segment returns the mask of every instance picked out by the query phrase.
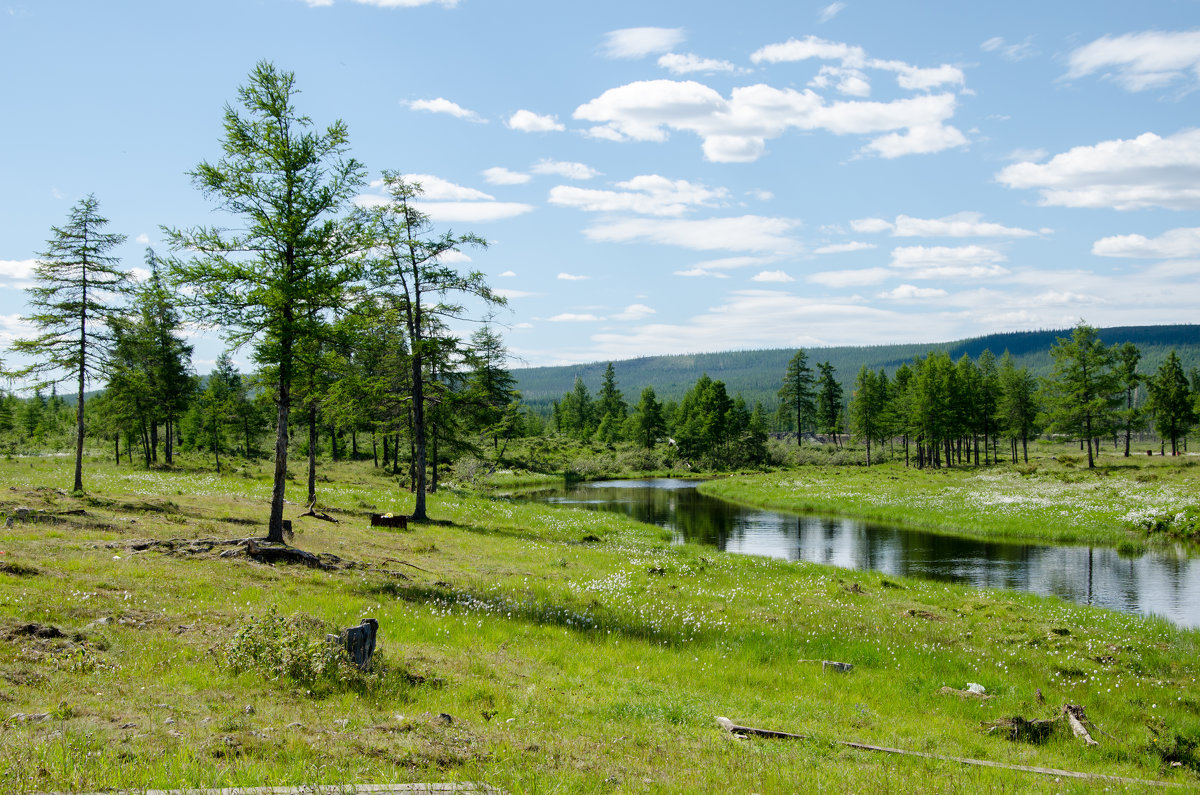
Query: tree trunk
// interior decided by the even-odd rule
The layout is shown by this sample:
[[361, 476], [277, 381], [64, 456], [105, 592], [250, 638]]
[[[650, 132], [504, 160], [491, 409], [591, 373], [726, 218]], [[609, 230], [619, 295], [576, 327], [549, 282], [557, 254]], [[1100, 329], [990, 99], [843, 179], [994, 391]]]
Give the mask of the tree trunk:
[[318, 439], [317, 435], [316, 404], [310, 400], [308, 408], [308, 471], [307, 478], [308, 502], [310, 506], [315, 504], [316, 496], [315, 488], [316, 478], [316, 454]]
[[76, 416], [76, 454], [73, 491], [78, 492], [83, 492], [82, 475], [82, 470], [85, 424], [84, 402], [85, 396], [85, 370], [83, 364], [83, 356], [86, 338], [83, 332], [81, 320], [81, 337], [80, 342], [81, 362], [78, 377], [77, 407]]
[[219, 427], [214, 413], [214, 418], [212, 432], [212, 446], [216, 467], [217, 474], [221, 475], [221, 464], [219, 455], [220, 451], [220, 446]]
[[164, 447], [165, 461], [168, 466], [173, 464], [173, 423], [169, 414], [166, 419], [165, 432], [166, 430]]
[[375, 432], [372, 430], [371, 439], [373, 461], [374, 468], [378, 468], [379, 463], [377, 441]]
[[[290, 392], [292, 376], [292, 341], [289, 327], [284, 332], [280, 350], [280, 364], [277, 389], [277, 421], [273, 483], [268, 533], [268, 540], [283, 544], [283, 514], [287, 469], [288, 447], [288, 427], [290, 408]], [[290, 308], [285, 313], [285, 321], [289, 326], [292, 320]]]
[[115, 463], [119, 468], [120, 462], [120, 432], [118, 431], [114, 433], [115, 455]]
[[157, 452], [158, 448], [158, 423], [154, 420], [150, 420], [149, 427], [150, 434], [149, 438], [150, 446], [150, 461], [157, 464], [158, 460]]
[[331, 423], [330, 429], [331, 439], [331, 461], [336, 462], [338, 459], [338, 442], [337, 438], [338, 434], [336, 426]]

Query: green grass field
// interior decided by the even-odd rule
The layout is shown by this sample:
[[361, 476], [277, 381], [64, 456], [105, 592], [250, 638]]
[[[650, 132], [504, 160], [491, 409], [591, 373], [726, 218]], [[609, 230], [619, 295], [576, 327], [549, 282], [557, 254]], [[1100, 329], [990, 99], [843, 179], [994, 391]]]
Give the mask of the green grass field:
[[[850, 740], [916, 751], [1200, 786], [1200, 633], [1149, 620], [1040, 598], [673, 546], [659, 529], [614, 516], [443, 491], [429, 500], [435, 522], [402, 531], [369, 528], [367, 513], [411, 510], [411, 497], [365, 463], [324, 466], [318, 499], [340, 524], [296, 518], [295, 546], [342, 559], [335, 570], [258, 563], [224, 545], [144, 545], [147, 540], [233, 539], [264, 535], [270, 481], [262, 464], [241, 464], [224, 476], [187, 468], [149, 471], [88, 461], [85, 498], [69, 496], [69, 459], [36, 458], [0, 461], [0, 511], [15, 518], [0, 537], [0, 792], [480, 780], [510, 792], [872, 792], [1092, 790], [1096, 783], [856, 750], [834, 743]], [[307, 681], [227, 654], [236, 633], [274, 611], [314, 636], [372, 615], [380, 622], [381, 674]], [[1087, 747], [1059, 725], [1043, 743], [1014, 742], [987, 728], [1000, 718], [1053, 718], [1067, 702], [1085, 707], [1100, 746]], [[718, 714], [740, 723], [808, 734], [809, 740], [736, 739], [716, 727]], [[806, 469], [752, 478], [755, 489], [787, 491], [819, 472]], [[993, 697], [981, 701], [938, 692], [981, 682]], [[880, 472], [819, 475], [859, 484]], [[822, 671], [821, 659], [853, 663], [850, 673]], [[17, 507], [30, 508], [38, 521], [16, 518]]]

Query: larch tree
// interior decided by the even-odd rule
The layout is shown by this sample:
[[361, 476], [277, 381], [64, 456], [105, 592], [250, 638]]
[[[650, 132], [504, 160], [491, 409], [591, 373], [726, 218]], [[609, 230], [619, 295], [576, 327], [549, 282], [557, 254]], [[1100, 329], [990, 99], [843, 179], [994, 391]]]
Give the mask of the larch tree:
[[1134, 405], [1134, 398], [1139, 386], [1143, 381], [1143, 377], [1136, 371], [1141, 357], [1141, 352], [1134, 343], [1127, 342], [1117, 350], [1117, 367], [1118, 379], [1125, 396], [1125, 407], [1121, 410], [1120, 415], [1124, 430], [1124, 457], [1130, 457], [1131, 438], [1134, 426], [1141, 423], [1141, 408]]
[[111, 336], [107, 322], [122, 311], [114, 301], [129, 291], [130, 281], [111, 251], [125, 241], [125, 235], [105, 231], [109, 221], [99, 214], [99, 203], [92, 194], [73, 205], [65, 225], [52, 227], [46, 250], [40, 254], [34, 271], [36, 283], [27, 289], [31, 313], [23, 318], [39, 330], [37, 336], [13, 341], [11, 351], [33, 358], [33, 363], [9, 373], [16, 378], [35, 378], [37, 387], [74, 379], [77, 386], [74, 491], [83, 491], [82, 470], [85, 430], [85, 387], [89, 380], [102, 373], [111, 350]]
[[1188, 380], [1176, 351], [1172, 350], [1147, 383], [1149, 396], [1147, 408], [1154, 416], [1156, 430], [1163, 439], [1170, 439], [1172, 455], [1177, 455], [1179, 451], [1178, 439], [1186, 435], [1197, 420], [1194, 397], [1190, 392]]
[[1054, 362], [1053, 376], [1047, 383], [1047, 405], [1052, 430], [1086, 441], [1089, 468], [1094, 468], [1094, 441], [1112, 425], [1121, 387], [1115, 366], [1116, 356], [1114, 349], [1103, 345], [1095, 328], [1081, 321], [1073, 330], [1070, 338], [1058, 338], [1051, 351]]
[[838, 434], [841, 428], [840, 423], [842, 409], [843, 389], [835, 374], [837, 370], [828, 362], [818, 364], [819, 374], [817, 381], [818, 387], [816, 417], [822, 431], [833, 434], [835, 445], [840, 445]]
[[221, 159], [215, 163], [201, 162], [191, 174], [194, 185], [239, 223], [237, 230], [204, 226], [181, 230], [165, 229], [175, 250], [192, 252], [192, 258], [171, 260], [172, 281], [190, 290], [189, 314], [206, 325], [221, 328], [234, 346], [253, 342], [257, 361], [274, 373], [276, 406], [275, 465], [267, 539], [283, 541], [283, 512], [288, 456], [288, 428], [298, 346], [322, 333], [329, 310], [339, 307], [346, 287], [358, 274], [353, 262], [365, 244], [360, 228], [343, 211], [365, 181], [365, 170], [349, 153], [346, 124], [338, 120], [319, 132], [309, 117], [299, 114], [293, 100], [298, 92], [293, 74], [261, 61], [238, 92], [240, 109], [226, 104]]
[[798, 349], [789, 362], [783, 380], [783, 385], [779, 391], [778, 395], [784, 405], [788, 406], [795, 414], [798, 447], [801, 443], [805, 424], [816, 413], [816, 394], [814, 373], [807, 363], [807, 355], [803, 349]]
[[473, 234], [433, 234], [431, 220], [416, 206], [423, 192], [419, 183], [407, 180], [395, 171], [384, 171], [383, 182], [390, 200], [372, 210], [371, 229], [374, 255], [371, 259], [368, 277], [372, 287], [394, 297], [401, 310], [410, 349], [410, 402], [412, 415], [413, 459], [415, 502], [412, 519], [426, 522], [427, 455], [426, 392], [433, 378], [429, 366], [437, 359], [440, 342], [430, 331], [446, 320], [466, 318], [468, 309], [456, 301], [470, 297], [488, 306], [503, 305], [505, 300], [493, 292], [480, 271], [460, 272], [448, 262], [464, 247], [486, 247], [486, 240]]

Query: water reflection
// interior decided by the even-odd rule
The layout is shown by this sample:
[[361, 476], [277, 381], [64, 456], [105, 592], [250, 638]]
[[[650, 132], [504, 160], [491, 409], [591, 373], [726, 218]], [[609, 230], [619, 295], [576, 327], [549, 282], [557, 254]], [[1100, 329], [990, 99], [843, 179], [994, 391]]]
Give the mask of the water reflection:
[[1153, 553], [1129, 559], [1108, 548], [1064, 547], [988, 542], [907, 530], [856, 520], [801, 516], [748, 508], [697, 493], [694, 480], [653, 479], [636, 481], [604, 481], [577, 485], [535, 497], [541, 501], [616, 512], [672, 530], [677, 539], [709, 544], [727, 552], [809, 561], [853, 569], [869, 569], [899, 576], [913, 576], [1058, 596], [1079, 603], [1145, 614], [1163, 615], [1181, 626], [1200, 627], [1200, 560], [1179, 552]]

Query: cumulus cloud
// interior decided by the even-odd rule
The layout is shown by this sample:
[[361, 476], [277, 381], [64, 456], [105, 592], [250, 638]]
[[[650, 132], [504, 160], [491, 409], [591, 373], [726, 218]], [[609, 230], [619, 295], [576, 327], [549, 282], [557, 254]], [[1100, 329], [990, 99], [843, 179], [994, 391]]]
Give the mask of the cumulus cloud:
[[782, 270], [775, 270], [773, 271], [763, 271], [752, 277], [752, 281], [759, 282], [784, 283], [796, 281], [795, 279]]
[[564, 272], [558, 273], [556, 278], [559, 280], [572, 281], [581, 281], [590, 279], [590, 277], [586, 275], [577, 275]]
[[630, 211], [640, 214], [677, 217], [698, 206], [712, 206], [727, 197], [727, 191], [723, 188], [711, 189], [703, 185], [682, 180], [673, 180], [657, 175], [643, 175], [617, 184], [618, 191], [585, 189], [571, 186], [557, 186], [551, 189], [549, 196], [550, 203], [561, 206], [576, 207], [585, 211], [602, 212]]
[[23, 289], [35, 282], [34, 273], [37, 263], [36, 259], [27, 259], [23, 260], [0, 260], [0, 287]]
[[135, 242], [142, 245], [149, 245], [151, 241], [147, 233], [141, 233], [135, 238]]
[[840, 61], [842, 69], [859, 71], [869, 69], [895, 73], [898, 85], [907, 90], [927, 90], [946, 85], [965, 86], [965, 75], [959, 67], [948, 65], [941, 65], [934, 67], [919, 67], [897, 60], [885, 60], [868, 57], [864, 49], [859, 46], [825, 40], [815, 36], [809, 36], [803, 39], [790, 39], [786, 42], [768, 45], [752, 53], [751, 60], [756, 63], [776, 63], [793, 62], [811, 59]]
[[491, 291], [495, 294], [506, 299], [517, 299], [540, 295], [538, 293], [506, 288], [498, 288]]
[[433, 220], [439, 222], [485, 222], [509, 219], [530, 212], [534, 209], [531, 205], [521, 203], [509, 202], [422, 202], [417, 203], [418, 208]]
[[624, 309], [621, 313], [613, 315], [609, 318], [615, 320], [632, 321], [640, 320], [656, 313], [655, 309], [643, 304], [631, 304]]
[[852, 227], [861, 232], [876, 231], [891, 231], [892, 236], [899, 237], [1029, 237], [1039, 233], [1030, 230], [1013, 227], [1007, 227], [997, 223], [983, 221], [981, 212], [961, 212], [940, 218], [932, 219], [922, 219], [901, 214], [892, 222], [877, 218], [861, 219], [851, 222]]
[[406, 103], [410, 109], [435, 113], [442, 113], [473, 122], [482, 123], [486, 121], [475, 112], [464, 108], [453, 102], [444, 98], [428, 99], [413, 100]]
[[889, 159], [907, 154], [934, 152], [968, 143], [963, 133], [945, 123], [955, 113], [956, 97], [949, 93], [921, 95], [888, 102], [860, 101], [827, 102], [812, 90], [779, 89], [763, 84], [734, 88], [728, 100], [712, 88], [697, 82], [664, 80], [636, 81], [607, 91], [575, 109], [574, 118], [595, 123], [589, 134], [614, 140], [665, 141], [672, 130], [692, 132], [700, 137], [705, 158], [715, 162], [751, 162], [763, 155], [766, 140], [779, 137], [789, 129], [822, 130], [838, 135], [884, 135], [869, 142], [866, 149]]
[[904, 270], [909, 277], [923, 279], [946, 278], [955, 279], [969, 279], [990, 278], [1009, 274], [1008, 270], [998, 264], [1007, 258], [996, 250], [976, 245], [956, 247], [922, 246], [896, 247], [892, 253], [891, 267]]
[[1171, 230], [1156, 238], [1148, 238], [1139, 234], [1134, 234], [1106, 237], [1095, 242], [1092, 248], [1092, 253], [1099, 256], [1147, 259], [1175, 259], [1200, 257], [1200, 228], [1180, 228]]
[[528, 110], [522, 109], [512, 114], [507, 123], [510, 129], [526, 132], [541, 132], [562, 131], [566, 128], [553, 115], [540, 115]]
[[694, 54], [667, 53], [659, 57], [657, 62], [659, 66], [677, 75], [693, 73], [717, 73], [721, 72], [734, 73], [747, 71], [728, 61], [708, 58], [704, 58]]
[[875, 244], [853, 241], [851, 242], [836, 244], [830, 244], [816, 248], [813, 253], [819, 255], [846, 253], [863, 250], [867, 250], [876, 248]]
[[1200, 78], [1200, 30], [1175, 32], [1152, 31], [1102, 37], [1073, 51], [1068, 58], [1069, 69], [1065, 78], [1075, 79], [1099, 72], [1125, 89], [1132, 92], [1164, 87], [1173, 83], [1188, 83], [1192, 89]]
[[518, 274], [511, 270], [507, 270], [497, 275], [502, 278], [507, 278], [514, 277]]
[[1107, 140], [1091, 146], [1078, 146], [1055, 156], [1045, 163], [1023, 162], [1007, 166], [996, 175], [996, 180], [1010, 188], [1039, 189], [1041, 205], [1127, 210], [1154, 207], [1187, 210], [1200, 209], [1200, 130], [1192, 129], [1164, 137], [1148, 132], [1133, 139]]
[[892, 290], [880, 293], [878, 297], [888, 300], [912, 300], [944, 297], [948, 294], [945, 290], [938, 288], [923, 288], [908, 284], [901, 284]]
[[582, 163], [574, 162], [556, 161], [548, 159], [543, 159], [534, 165], [531, 169], [534, 173], [541, 175], [554, 175], [575, 180], [587, 180], [599, 175], [598, 171]]
[[434, 175], [422, 174], [405, 175], [409, 181], [420, 184], [422, 191], [422, 200], [427, 201], [455, 200], [460, 201], [493, 200], [494, 197], [479, 190], [459, 185]]
[[622, 219], [598, 223], [584, 230], [584, 234], [590, 239], [602, 242], [645, 242], [683, 247], [694, 250], [713, 250], [771, 252], [784, 252], [796, 250], [798, 244], [785, 234], [798, 223], [790, 219], [747, 215], [738, 217], [711, 218], [698, 220], [682, 219], [665, 220], [636, 218]]
[[531, 175], [519, 172], [515, 172], [503, 167], [493, 167], [485, 170], [481, 173], [489, 184], [506, 185], [514, 185], [528, 183], [531, 179]]
[[628, 59], [637, 59], [651, 54], [669, 52], [686, 39], [682, 28], [637, 27], [611, 31], [606, 34], [601, 50], [602, 54], [609, 58]]
[[707, 269], [702, 267], [697, 266], [687, 269], [673, 271], [673, 275], [685, 277], [708, 277], [722, 279], [728, 279], [729, 275], [720, 271]]

